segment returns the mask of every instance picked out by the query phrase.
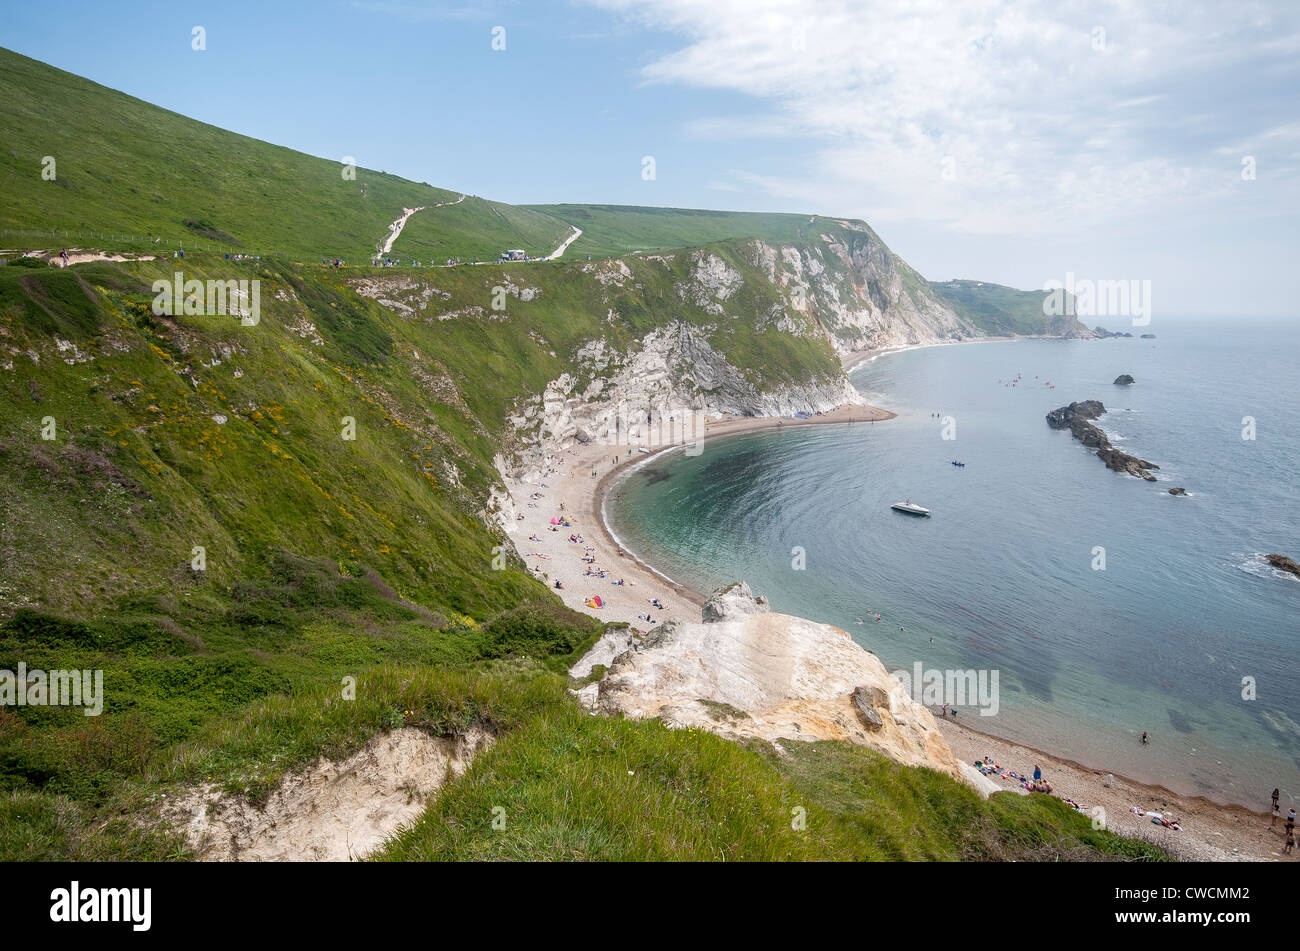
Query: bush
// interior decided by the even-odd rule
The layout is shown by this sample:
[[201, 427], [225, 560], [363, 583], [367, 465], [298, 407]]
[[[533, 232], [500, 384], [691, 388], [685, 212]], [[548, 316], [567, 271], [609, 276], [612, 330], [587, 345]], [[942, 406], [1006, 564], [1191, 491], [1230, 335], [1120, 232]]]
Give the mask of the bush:
[[482, 631], [485, 640], [483, 654], [489, 657], [502, 657], [511, 654], [532, 656], [538, 658], [571, 656], [587, 646], [599, 633], [601, 625], [592, 618], [561, 605], [546, 605], [534, 604], [521, 606], [497, 616]]

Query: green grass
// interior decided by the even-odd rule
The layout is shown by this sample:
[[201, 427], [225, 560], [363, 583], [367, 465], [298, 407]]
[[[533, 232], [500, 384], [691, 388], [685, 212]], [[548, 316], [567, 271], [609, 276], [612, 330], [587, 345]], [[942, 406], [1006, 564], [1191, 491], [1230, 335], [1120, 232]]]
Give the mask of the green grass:
[[819, 229], [831, 227], [835, 220], [823, 216], [771, 213], [756, 213], [636, 206], [559, 204], [522, 206], [583, 229], [583, 233], [566, 252], [575, 256], [611, 257], [639, 251], [655, 251], [699, 246], [736, 238], [761, 238], [772, 242], [795, 243], [815, 239]]
[[[1151, 856], [1045, 801], [982, 803], [955, 782], [845, 747], [799, 747], [787, 756], [693, 731], [588, 715], [568, 696], [566, 671], [600, 633], [597, 622], [564, 608], [517, 564], [491, 567], [499, 536], [481, 512], [513, 406], [571, 365], [576, 347], [599, 334], [622, 348], [671, 319], [696, 323], [761, 386], [831, 371], [834, 358], [825, 346], [684, 305], [676, 287], [691, 277], [694, 253], [662, 261], [633, 259], [626, 287], [594, 283], [579, 263], [510, 267], [509, 280], [541, 291], [531, 302], [510, 297], [504, 314], [437, 319], [439, 313], [485, 308], [503, 267], [369, 273], [369, 278], [410, 283], [411, 301], [429, 293], [431, 311], [402, 314], [357, 294], [352, 274], [311, 266], [187, 258], [187, 276], [259, 278], [263, 319], [249, 328], [232, 318], [153, 315], [149, 283], [172, 272], [172, 261], [0, 270], [0, 327], [7, 345], [0, 380], [0, 499], [7, 513], [0, 546], [0, 668], [103, 669], [106, 705], [100, 718], [62, 707], [0, 709], [0, 859], [187, 859], [183, 842], [151, 819], [167, 800], [202, 782], [260, 801], [290, 771], [323, 756], [346, 757], [379, 731], [407, 724], [443, 736], [486, 725], [500, 740], [384, 853], [389, 858], [930, 859]], [[744, 240], [709, 247], [747, 277], [737, 312], [765, 312], [781, 301], [751, 263]], [[341, 416], [357, 418], [357, 443], [339, 439]], [[206, 571], [190, 567], [193, 544], [207, 548]], [[506, 830], [490, 828], [495, 805], [505, 809]], [[40, 438], [46, 416], [57, 421], [57, 439]], [[356, 700], [342, 700], [341, 685], [357, 677]], [[790, 827], [794, 808], [805, 810], [807, 828]]]
[[[203, 782], [260, 800], [290, 771], [323, 756], [345, 757], [381, 730], [410, 725], [441, 737], [484, 725], [500, 739], [386, 854], [391, 858], [941, 859], [1148, 854], [1090, 829], [1046, 800], [981, 802], [952, 781], [842, 746], [799, 746], [786, 756], [701, 733], [587, 715], [569, 697], [566, 671], [601, 632], [595, 620], [568, 610], [503, 547], [488, 499], [499, 483], [495, 460], [516, 438], [509, 418], [564, 372], [591, 381], [574, 356], [595, 338], [626, 354], [650, 333], [683, 324], [705, 338], [759, 392], [836, 377], [839, 358], [765, 273], [753, 239], [797, 244], [825, 260], [824, 281], [848, 301], [860, 275], [836, 253], [890, 255], [869, 228], [828, 218], [605, 206], [512, 207], [475, 198], [415, 214], [394, 251], [405, 259], [490, 258], [510, 246], [548, 254], [576, 224], [585, 233], [561, 262], [411, 270], [320, 267], [322, 255], [366, 261], [401, 208], [454, 199], [454, 193], [363, 169], [345, 180], [340, 165], [207, 126], [1, 49], [0, 227], [47, 232], [0, 236], [3, 246], [161, 249], [159, 260], [54, 268], [25, 259], [0, 268], [0, 669], [102, 669], [106, 708], [99, 718], [61, 707], [0, 708], [0, 859], [186, 859], [180, 840], [151, 821], [167, 798]], [[152, 283], [184, 278], [260, 281], [261, 321], [154, 312]], [[701, 255], [720, 257], [743, 281], [720, 311], [683, 299]], [[686, 246], [704, 248], [627, 258], [628, 279], [601, 284], [584, 257]], [[905, 292], [922, 301], [930, 290], [897, 259]], [[533, 293], [493, 310], [495, 289], [508, 284]], [[506, 809], [507, 830], [484, 829], [495, 805]], [[382, 283], [387, 306], [358, 292], [364, 282]], [[267, 256], [236, 262], [204, 246]], [[40, 176], [43, 155], [58, 160], [54, 182]], [[806, 809], [807, 829], [789, 827], [794, 808]], [[356, 699], [342, 699], [344, 678], [357, 678]], [[184, 262], [167, 253], [183, 239]]]
[[409, 218], [391, 253], [404, 261], [417, 260], [427, 264], [441, 264], [450, 258], [465, 262], [494, 261], [506, 249], [524, 249], [533, 257], [543, 257], [553, 252], [572, 231], [564, 222], [538, 211], [468, 196], [461, 202], [419, 212]]
[[481, 754], [465, 778], [443, 790], [419, 822], [398, 834], [377, 859], [392, 861], [563, 860], [636, 861], [934, 860], [1079, 859], [1095, 858], [1157, 860], [1164, 856], [1149, 846], [1093, 830], [1089, 821], [1052, 798], [1000, 795], [987, 802], [953, 779], [933, 771], [907, 768], [863, 748], [839, 743], [789, 743], [783, 756], [765, 744], [741, 745], [702, 731], [669, 729], [660, 723], [591, 716], [571, 704], [553, 704]]
[[[353, 180], [345, 179], [343, 162], [313, 157], [195, 121], [8, 50], [0, 49], [0, 142], [0, 228], [29, 233], [0, 233], [0, 247], [56, 248], [68, 245], [146, 250], [207, 247], [261, 254], [281, 254], [302, 262], [337, 256], [356, 262], [368, 261], [402, 209], [456, 198], [456, 193], [359, 167]], [[42, 178], [45, 156], [55, 158], [55, 179]]]
[[970, 280], [955, 280], [946, 282], [929, 282], [929, 287], [955, 310], [973, 320], [992, 335], [1043, 335], [1060, 336], [1072, 330], [1083, 330], [1085, 326], [1074, 318], [1062, 315], [1049, 318], [1044, 312], [1045, 291], [1023, 291], [1000, 285]]

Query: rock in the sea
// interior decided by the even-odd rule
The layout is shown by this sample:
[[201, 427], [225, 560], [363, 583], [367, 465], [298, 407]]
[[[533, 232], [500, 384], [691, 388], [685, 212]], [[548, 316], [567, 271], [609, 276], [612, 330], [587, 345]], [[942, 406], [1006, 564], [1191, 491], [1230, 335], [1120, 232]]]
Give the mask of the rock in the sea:
[[1168, 490], [1170, 495], [1179, 496], [1184, 496], [1187, 494], [1185, 488], [1181, 487], [1175, 487]]
[[1135, 382], [1134, 378], [1128, 374], [1120, 374], [1114, 381], [1114, 385], [1130, 385]]
[[754, 596], [746, 584], [737, 583], [716, 591], [703, 610], [701, 623], [674, 618], [615, 658], [595, 692], [585, 687], [578, 696], [595, 710], [637, 718], [659, 718], [671, 726], [704, 729], [729, 737], [754, 737], [766, 740], [839, 740], [865, 745], [906, 765], [931, 767], [988, 792], [956, 759], [928, 709], [910, 697], [902, 681], [889, 673], [879, 659], [839, 628], [772, 612], [765, 599]]
[[1151, 481], [1157, 480], [1148, 470], [1159, 469], [1157, 465], [1113, 448], [1104, 432], [1090, 421], [1106, 413], [1104, 405], [1096, 399], [1072, 403], [1049, 412], [1046, 417], [1047, 424], [1054, 429], [1070, 429], [1074, 437], [1089, 448], [1097, 450], [1097, 455], [1111, 469]]
[[1054, 429], [1061, 429], [1070, 428], [1075, 420], [1091, 420], [1099, 417], [1107, 412], [1103, 404], [1096, 400], [1088, 400], [1075, 402], [1052, 411], [1046, 417], [1048, 424]]
[[1141, 339], [1155, 339], [1156, 335], [1151, 333], [1146, 333], [1141, 335]]
[[1267, 554], [1265, 557], [1271, 566], [1275, 568], [1292, 574], [1300, 578], [1300, 565], [1290, 558], [1279, 554]]
[[1158, 480], [1147, 470], [1160, 469], [1158, 465], [1123, 452], [1108, 445], [1098, 450], [1097, 454], [1108, 468], [1153, 482]]

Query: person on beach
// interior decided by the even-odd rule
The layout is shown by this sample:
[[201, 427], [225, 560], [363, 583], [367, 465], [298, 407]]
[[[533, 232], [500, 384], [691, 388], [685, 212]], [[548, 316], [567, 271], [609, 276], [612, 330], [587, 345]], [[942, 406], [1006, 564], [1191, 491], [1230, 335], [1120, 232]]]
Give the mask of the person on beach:
[[1275, 804], [1272, 808], [1271, 813], [1270, 824], [1267, 828], [1271, 830], [1274, 826], [1276, 822], [1280, 817], [1280, 812], [1279, 807]]
[[1036, 783], [1040, 782], [1042, 778], [1042, 773], [1040, 767], [1036, 764], [1034, 767], [1033, 778]]
[[1278, 809], [1280, 790], [1276, 786], [1272, 793], [1272, 807], [1274, 810]]
[[1144, 730], [1141, 735], [1141, 743], [1145, 745], [1148, 743], [1148, 733]]
[[1291, 854], [1293, 850], [1295, 842], [1295, 837], [1293, 832], [1288, 832], [1287, 835], [1284, 846], [1284, 854]]

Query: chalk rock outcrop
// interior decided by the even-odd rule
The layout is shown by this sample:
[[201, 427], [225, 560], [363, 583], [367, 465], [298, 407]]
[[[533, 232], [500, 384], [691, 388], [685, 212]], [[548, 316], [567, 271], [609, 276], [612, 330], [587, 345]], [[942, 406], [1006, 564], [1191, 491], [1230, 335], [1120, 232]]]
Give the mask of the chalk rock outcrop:
[[988, 785], [975, 783], [954, 756], [929, 710], [909, 697], [902, 682], [891, 675], [877, 657], [854, 642], [846, 630], [771, 611], [765, 599], [754, 596], [746, 583], [735, 583], [715, 592], [703, 609], [699, 624], [671, 618], [614, 660], [600, 684], [584, 688], [579, 697], [595, 710], [639, 718], [659, 718], [671, 726], [700, 728], [731, 737], [755, 737], [767, 740], [839, 740], [865, 745], [905, 765], [935, 768], [988, 793]]

